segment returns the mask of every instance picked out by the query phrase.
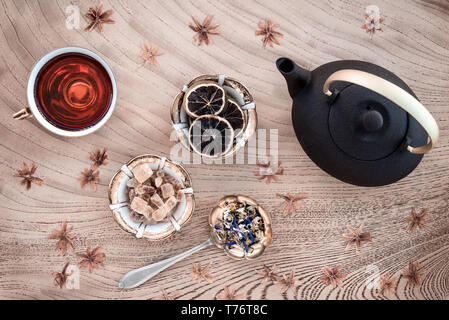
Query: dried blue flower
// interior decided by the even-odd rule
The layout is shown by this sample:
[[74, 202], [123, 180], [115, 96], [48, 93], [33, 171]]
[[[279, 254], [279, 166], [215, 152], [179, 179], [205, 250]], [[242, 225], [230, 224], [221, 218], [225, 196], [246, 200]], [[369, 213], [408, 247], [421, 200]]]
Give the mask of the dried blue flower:
[[218, 234], [223, 246], [228, 246], [230, 249], [233, 245], [237, 245], [246, 252], [252, 252], [253, 250], [252, 246], [263, 238], [265, 229], [263, 220], [255, 207], [246, 205], [241, 203], [230, 203], [227, 205], [227, 209], [223, 214], [223, 218], [213, 227], [219, 231]]

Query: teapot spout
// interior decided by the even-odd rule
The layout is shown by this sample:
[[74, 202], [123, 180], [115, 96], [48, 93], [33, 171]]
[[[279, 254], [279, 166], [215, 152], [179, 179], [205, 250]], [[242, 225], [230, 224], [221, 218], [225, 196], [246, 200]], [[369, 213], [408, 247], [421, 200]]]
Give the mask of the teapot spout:
[[283, 57], [276, 60], [276, 65], [281, 74], [283, 75], [286, 80], [290, 96], [293, 98], [304, 88], [309, 84], [312, 75], [311, 72], [298, 66], [297, 64], [290, 59]]

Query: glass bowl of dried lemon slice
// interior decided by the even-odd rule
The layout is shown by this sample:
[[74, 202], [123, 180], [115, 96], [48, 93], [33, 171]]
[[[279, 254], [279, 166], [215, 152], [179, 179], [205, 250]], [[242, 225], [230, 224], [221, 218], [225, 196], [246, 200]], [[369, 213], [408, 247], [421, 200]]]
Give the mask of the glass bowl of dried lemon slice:
[[204, 157], [214, 158], [229, 157], [245, 146], [249, 138], [255, 133], [257, 126], [257, 119], [256, 106], [251, 95], [246, 87], [237, 80], [221, 75], [202, 75], [189, 82], [175, 98], [171, 110], [171, 118], [173, 127], [176, 132], [178, 139], [184, 147]]

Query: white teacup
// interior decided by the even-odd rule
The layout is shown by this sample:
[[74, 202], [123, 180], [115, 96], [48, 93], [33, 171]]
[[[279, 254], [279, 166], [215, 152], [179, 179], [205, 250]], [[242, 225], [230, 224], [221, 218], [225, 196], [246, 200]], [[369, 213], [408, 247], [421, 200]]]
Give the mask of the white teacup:
[[[89, 50], [77, 47], [65, 47], [52, 51], [41, 58], [32, 69], [28, 82], [27, 93], [28, 103], [29, 107], [21, 110], [13, 115], [14, 119], [20, 120], [29, 118], [33, 116], [42, 126], [51, 132], [61, 136], [72, 137], [77, 137], [89, 134], [97, 130], [107, 122], [114, 110], [117, 98], [117, 89], [115, 79], [111, 69], [105, 61], [100, 56]], [[98, 122], [89, 127], [75, 131], [62, 129], [54, 125], [43, 116], [37, 105], [35, 95], [35, 87], [38, 75], [42, 68], [51, 60], [58, 56], [69, 53], [78, 53], [83, 54], [92, 58], [102, 65], [108, 74], [112, 85], [112, 98], [108, 109]]]

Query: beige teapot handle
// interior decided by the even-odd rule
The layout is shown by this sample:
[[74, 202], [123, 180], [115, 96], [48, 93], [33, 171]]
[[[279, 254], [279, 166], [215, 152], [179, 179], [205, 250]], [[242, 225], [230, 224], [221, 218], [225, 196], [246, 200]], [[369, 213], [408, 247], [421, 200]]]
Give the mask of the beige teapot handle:
[[347, 69], [343, 70], [340, 70], [330, 75], [325, 82], [323, 88], [323, 92], [329, 96], [333, 93], [328, 89], [333, 82], [340, 81], [350, 82], [361, 86], [371, 90], [381, 95], [395, 103], [415, 118], [424, 129], [428, 135], [429, 139], [428, 143], [425, 145], [417, 147], [408, 146], [407, 150], [412, 153], [417, 154], [423, 154], [429, 152], [436, 144], [439, 138], [439, 129], [435, 120], [428, 110], [415, 98], [410, 94], [398, 86], [384, 79], [373, 74], [357, 70]]

